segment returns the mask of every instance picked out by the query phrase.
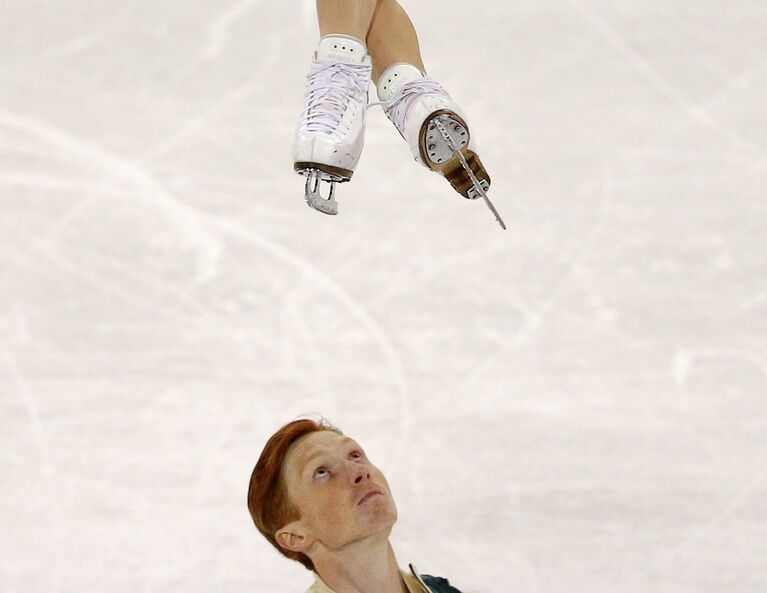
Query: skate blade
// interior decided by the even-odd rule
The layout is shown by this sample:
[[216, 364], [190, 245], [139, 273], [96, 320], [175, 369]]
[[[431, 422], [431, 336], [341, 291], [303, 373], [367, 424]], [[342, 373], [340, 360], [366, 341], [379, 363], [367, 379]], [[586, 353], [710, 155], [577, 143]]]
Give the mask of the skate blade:
[[[316, 169], [307, 169], [299, 172], [306, 176], [305, 191], [305, 200], [308, 206], [324, 214], [331, 215], [338, 215], [338, 204], [334, 197], [335, 187], [336, 183], [342, 180]], [[330, 191], [328, 197], [323, 197], [320, 191], [320, 181], [324, 181], [330, 184]]]
[[333, 198], [329, 198], [327, 199], [310, 195], [306, 200], [308, 205], [315, 210], [324, 214], [331, 215], [338, 215], [338, 202]]
[[[433, 169], [443, 174], [460, 194], [469, 199], [482, 198], [503, 230], [508, 229], [486, 192], [490, 185], [490, 177], [475, 152], [468, 149], [469, 133], [465, 122], [455, 113], [446, 111], [442, 113], [436, 113], [426, 121], [422, 130], [430, 162], [438, 167]], [[446, 146], [453, 158], [446, 159], [442, 145]]]

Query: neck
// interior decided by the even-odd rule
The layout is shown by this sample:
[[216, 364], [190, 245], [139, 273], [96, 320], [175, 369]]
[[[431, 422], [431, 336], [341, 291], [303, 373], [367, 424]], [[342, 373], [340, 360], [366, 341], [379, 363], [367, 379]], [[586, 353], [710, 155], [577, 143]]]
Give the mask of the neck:
[[376, 541], [364, 540], [327, 556], [312, 559], [316, 570], [322, 580], [336, 593], [407, 593], [391, 544], [386, 539]]

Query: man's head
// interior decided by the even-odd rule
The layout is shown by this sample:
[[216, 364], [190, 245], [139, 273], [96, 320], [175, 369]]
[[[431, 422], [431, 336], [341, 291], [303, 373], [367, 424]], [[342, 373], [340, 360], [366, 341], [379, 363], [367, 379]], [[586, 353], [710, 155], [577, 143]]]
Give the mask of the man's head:
[[[252, 473], [248, 495], [248, 506], [256, 527], [283, 555], [300, 562], [308, 569], [315, 570], [309, 556], [326, 551], [331, 553], [355, 542], [374, 537], [387, 537], [397, 518], [397, 511], [386, 478], [370, 461], [359, 444], [343, 435], [341, 431], [323, 421], [299, 420], [287, 424], [271, 437]], [[363, 501], [363, 497], [373, 491], [381, 491]]]

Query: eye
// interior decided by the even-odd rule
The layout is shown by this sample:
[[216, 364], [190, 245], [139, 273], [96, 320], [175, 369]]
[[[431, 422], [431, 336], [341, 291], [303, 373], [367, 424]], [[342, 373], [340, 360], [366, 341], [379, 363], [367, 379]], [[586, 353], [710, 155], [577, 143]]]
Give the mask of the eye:
[[323, 472], [328, 473], [328, 470], [324, 467], [320, 466], [314, 473], [314, 477], [323, 477], [325, 474], [320, 475], [319, 472]]
[[350, 452], [350, 456], [357, 456], [356, 458], [360, 459], [364, 458], [364, 453], [358, 450], [357, 450]]

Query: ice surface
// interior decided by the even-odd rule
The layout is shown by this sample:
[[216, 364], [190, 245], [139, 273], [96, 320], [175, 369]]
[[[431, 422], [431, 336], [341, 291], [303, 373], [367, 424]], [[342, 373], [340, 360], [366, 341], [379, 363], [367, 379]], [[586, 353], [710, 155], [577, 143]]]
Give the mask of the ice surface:
[[318, 35], [312, 1], [4, 2], [0, 27], [0, 475], [0, 590], [11, 593], [241, 592], [302, 593], [311, 574], [280, 556], [253, 529], [244, 500], [251, 469], [271, 431], [299, 414], [319, 411], [360, 441], [389, 478], [401, 513], [392, 538], [399, 560], [474, 592], [762, 593], [767, 589], [767, 139], [767, 9], [763, 0], [686, 2], [580, 0], [403, 2], [417, 26], [428, 73], [443, 84], [466, 110], [494, 185], [489, 193], [510, 227], [504, 234], [482, 203], [463, 200], [443, 180], [419, 167], [383, 113], [371, 109], [365, 152], [352, 182], [338, 187], [341, 215], [327, 218], [307, 208], [290, 159], [291, 138], [301, 110], [304, 78]]

